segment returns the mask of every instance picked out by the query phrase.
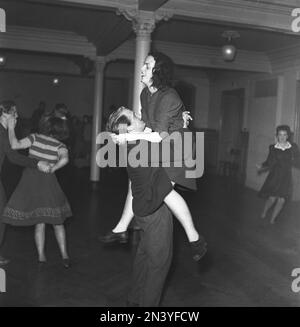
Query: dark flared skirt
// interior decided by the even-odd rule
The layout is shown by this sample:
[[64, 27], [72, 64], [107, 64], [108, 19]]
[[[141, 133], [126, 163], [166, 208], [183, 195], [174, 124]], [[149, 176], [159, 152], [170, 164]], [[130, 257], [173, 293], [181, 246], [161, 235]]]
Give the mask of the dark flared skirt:
[[0, 182], [0, 215], [1, 215], [5, 206], [7, 201], [6, 199], [6, 195], [1, 181]]
[[292, 178], [291, 169], [288, 167], [282, 167], [274, 167], [269, 173], [259, 193], [259, 196], [265, 198], [273, 196], [276, 197], [281, 197], [286, 199], [291, 196], [292, 188]]
[[183, 167], [166, 167], [164, 168], [167, 174], [171, 181], [175, 183], [176, 185], [181, 187], [186, 190], [195, 191], [197, 190], [196, 180], [194, 178], [190, 178], [186, 177], [187, 168]]
[[56, 178], [55, 174], [47, 174], [31, 168], [26, 168], [24, 171], [21, 179], [3, 211], [3, 222], [13, 225], [23, 226], [34, 225], [40, 223], [55, 224], [62, 224], [66, 218], [72, 216], [71, 208]]
[[[187, 171], [190, 171], [190, 173], [195, 170], [196, 166], [191, 168], [191, 164], [195, 163], [196, 154], [196, 150], [195, 137], [192, 141], [188, 146], [185, 146], [184, 138], [186, 133], [193, 133], [187, 128], [183, 128], [175, 134], [171, 134], [174, 141], [170, 145], [170, 158], [169, 167], [164, 167], [165, 171], [172, 182], [186, 190], [197, 190], [196, 179], [188, 177]], [[183, 152], [179, 151], [177, 154], [177, 156], [174, 154], [178, 151], [177, 147], [178, 144], [183, 146], [178, 148]], [[164, 150], [162, 150], [161, 154], [161, 158], [163, 158]], [[181, 138], [181, 140], [176, 140], [177, 136]], [[180, 160], [176, 157], [179, 155]]]
[[128, 167], [128, 171], [129, 177], [132, 183], [131, 185], [133, 197], [132, 205], [134, 214], [140, 217], [148, 216], [157, 210], [163, 203], [165, 198], [173, 189], [172, 185], [168, 176], [163, 168], [159, 168], [147, 167], [132, 168]]

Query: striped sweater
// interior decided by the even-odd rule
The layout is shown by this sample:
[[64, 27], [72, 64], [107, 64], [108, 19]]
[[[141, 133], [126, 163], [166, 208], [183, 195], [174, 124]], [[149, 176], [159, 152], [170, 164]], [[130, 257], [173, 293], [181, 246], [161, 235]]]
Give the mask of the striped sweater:
[[53, 138], [40, 134], [31, 134], [28, 138], [30, 139], [31, 145], [29, 149], [29, 157], [37, 159], [46, 161], [52, 164], [55, 164], [58, 160], [59, 156], [58, 155], [58, 149], [63, 148], [67, 149], [65, 145], [59, 141]]

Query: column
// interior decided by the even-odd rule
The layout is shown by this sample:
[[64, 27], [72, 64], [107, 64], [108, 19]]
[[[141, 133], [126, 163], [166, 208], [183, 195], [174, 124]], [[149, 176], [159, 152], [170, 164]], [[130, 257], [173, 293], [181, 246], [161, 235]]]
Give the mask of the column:
[[[133, 110], [136, 114], [141, 115], [140, 95], [143, 88], [143, 84], [141, 82], [141, 69], [143, 65], [145, 59], [147, 55], [150, 51], [151, 41], [151, 34], [155, 26], [155, 22], [152, 24], [146, 24], [141, 21], [133, 22], [133, 28], [136, 34], [136, 39], [135, 62], [134, 70], [133, 89]], [[143, 18], [139, 16], [140, 20]]]
[[277, 99], [276, 118], [276, 123], [275, 127], [281, 124], [282, 124], [282, 119], [283, 119], [282, 115], [283, 111], [284, 90], [285, 80], [284, 81], [284, 76], [280, 75], [278, 78], [278, 84]]
[[96, 139], [101, 130], [103, 109], [103, 89], [104, 79], [105, 57], [97, 57], [95, 61], [95, 73], [94, 96], [94, 104], [93, 115], [92, 138], [91, 162], [90, 178], [91, 182], [98, 182], [100, 177], [100, 169], [96, 162], [96, 156], [97, 150]]
[[133, 76], [130, 76], [129, 80], [128, 78], [128, 86], [129, 84], [128, 91], [128, 108], [133, 108]]

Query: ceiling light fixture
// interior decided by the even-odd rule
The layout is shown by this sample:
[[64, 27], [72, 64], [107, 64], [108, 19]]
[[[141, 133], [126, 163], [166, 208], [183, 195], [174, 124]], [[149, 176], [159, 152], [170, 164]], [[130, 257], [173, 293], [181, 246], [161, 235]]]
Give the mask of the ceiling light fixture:
[[4, 55], [0, 55], [0, 66], [1, 66], [5, 65], [6, 61], [6, 57]]
[[240, 35], [238, 32], [230, 30], [223, 32], [222, 37], [223, 37], [227, 39], [227, 43], [222, 47], [222, 56], [225, 61], [229, 61], [229, 62], [234, 60], [236, 56], [237, 52], [237, 48], [236, 47], [232, 42], [232, 40], [240, 37]]

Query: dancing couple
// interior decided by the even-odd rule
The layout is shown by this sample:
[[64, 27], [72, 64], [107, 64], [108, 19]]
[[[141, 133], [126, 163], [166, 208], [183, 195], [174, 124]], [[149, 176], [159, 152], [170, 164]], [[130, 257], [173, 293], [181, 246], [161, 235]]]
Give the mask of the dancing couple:
[[[55, 234], [62, 257], [64, 268], [70, 267], [70, 262], [66, 247], [66, 239], [64, 225], [64, 220], [72, 215], [70, 206], [56, 179], [54, 172], [60, 169], [68, 163], [68, 152], [66, 146], [61, 142], [68, 137], [68, 129], [65, 120], [59, 118], [52, 115], [42, 117], [39, 123], [38, 132], [30, 135], [20, 140], [17, 139], [14, 131], [18, 116], [15, 102], [9, 101], [5, 101], [0, 104], [1, 116], [1, 138], [0, 159], [6, 154], [13, 162], [26, 167], [23, 173], [20, 181], [7, 204], [6, 203], [5, 194], [1, 185], [0, 191], [1, 199], [1, 222], [0, 245], [3, 238], [4, 230], [4, 224], [8, 224], [16, 226], [26, 226], [35, 225], [35, 231], [34, 236], [38, 254], [38, 263], [42, 264], [46, 263], [45, 246], [45, 227], [47, 223], [53, 225]], [[17, 149], [29, 149], [29, 157], [22, 156], [15, 151]], [[3, 159], [0, 163], [2, 165]]]
[[[180, 222], [185, 230], [191, 247], [193, 260], [198, 261], [206, 254], [207, 244], [204, 238], [199, 234], [194, 225], [190, 211], [183, 197], [173, 189], [175, 184], [191, 190], [196, 190], [196, 181], [185, 176], [186, 169], [183, 158], [181, 167], [144, 167], [127, 167], [129, 178], [129, 186], [125, 206], [120, 221], [114, 229], [100, 239], [105, 243], [118, 242], [123, 243], [127, 242], [128, 236], [127, 229], [134, 216], [138, 225], [142, 230], [141, 239], [137, 251], [133, 268], [133, 280], [131, 290], [128, 299], [131, 304], [137, 304], [141, 306], [158, 306], [164, 282], [171, 264], [173, 235], [172, 212]], [[179, 136], [188, 130], [183, 118], [184, 106], [176, 91], [170, 85], [172, 77], [173, 67], [171, 59], [162, 53], [150, 53], [147, 57], [142, 68], [141, 79], [145, 87], [141, 94], [141, 119], [129, 109], [122, 107], [110, 115], [106, 129], [111, 133], [115, 142], [121, 144], [127, 141], [152, 142], [160, 143], [164, 142], [165, 136], [177, 131]], [[126, 134], [120, 134], [124, 124], [126, 128]], [[133, 144], [128, 144], [129, 151]]]

